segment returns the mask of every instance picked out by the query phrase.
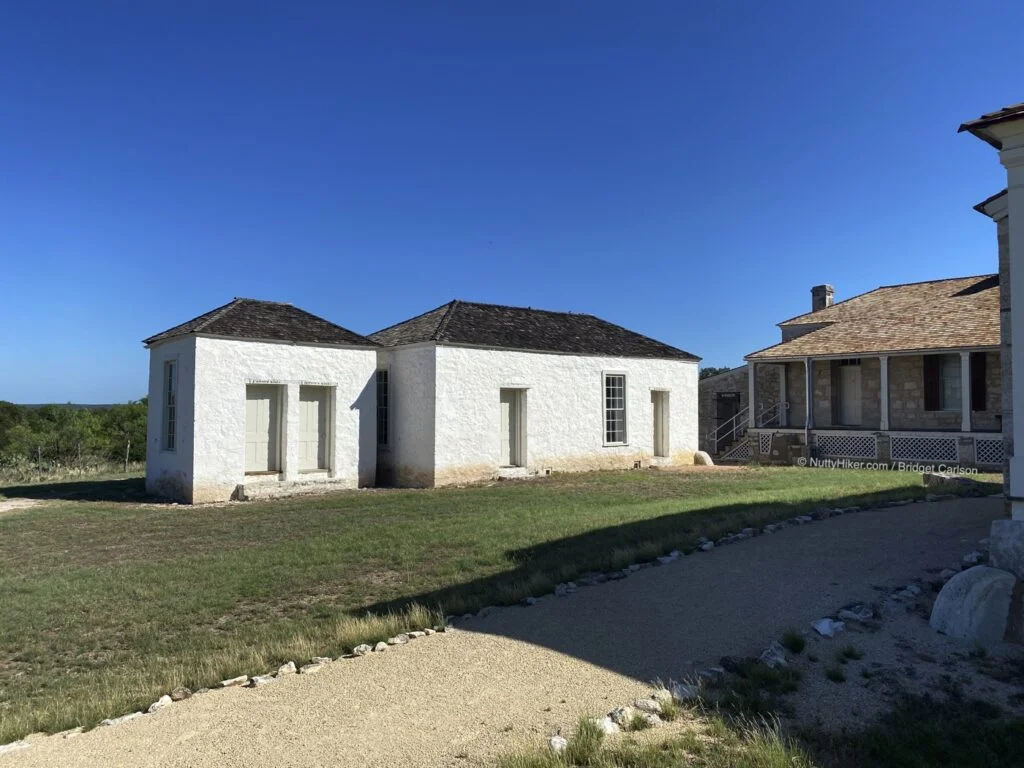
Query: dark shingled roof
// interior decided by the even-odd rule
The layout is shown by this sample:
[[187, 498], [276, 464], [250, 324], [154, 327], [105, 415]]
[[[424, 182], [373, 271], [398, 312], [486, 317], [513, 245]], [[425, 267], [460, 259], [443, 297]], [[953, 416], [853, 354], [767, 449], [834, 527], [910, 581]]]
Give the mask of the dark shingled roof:
[[967, 131], [980, 138], [998, 149], [1002, 150], [1002, 143], [986, 129], [992, 125], [1016, 119], [1024, 119], [1024, 103], [1017, 103], [983, 115], [977, 119], [962, 123], [957, 132]]
[[384, 346], [394, 346], [428, 341], [521, 350], [624, 357], [666, 358], [697, 361], [699, 357], [588, 314], [569, 313], [453, 300], [442, 306], [406, 321], [369, 335], [370, 339]]
[[372, 347], [376, 345], [369, 339], [291, 305], [283, 303], [236, 297], [232, 302], [144, 340], [146, 345], [189, 334], [201, 334], [259, 340]]

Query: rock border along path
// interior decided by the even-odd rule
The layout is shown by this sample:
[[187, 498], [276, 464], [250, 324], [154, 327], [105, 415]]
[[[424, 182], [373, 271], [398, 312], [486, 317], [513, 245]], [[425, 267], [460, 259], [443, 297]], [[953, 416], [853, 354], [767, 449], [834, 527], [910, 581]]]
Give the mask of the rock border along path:
[[[775, 533], [790, 528], [808, 525], [816, 521], [858, 512], [862, 510], [905, 506], [925, 501], [902, 500], [862, 507], [827, 508], [816, 510], [810, 515], [798, 516], [765, 525], [758, 531], [750, 528], [724, 536], [713, 542], [705, 538], [699, 540], [696, 548], [689, 554], [676, 550], [649, 562], [634, 563], [618, 571], [582, 575], [573, 582], [558, 585], [553, 593], [539, 598], [528, 598], [522, 602], [524, 606], [539, 605], [551, 598], [567, 598], [575, 594], [580, 588], [624, 579], [641, 571], [658, 566], [668, 566], [700, 553], [756, 537]], [[336, 661], [358, 659], [363, 656], [374, 655], [436, 633], [435, 628], [425, 628], [391, 638], [385, 643], [379, 643], [371, 650], [368, 645], [357, 646], [353, 653], [341, 657]], [[178, 690], [160, 698], [149, 708], [145, 716], [142, 712], [132, 713], [105, 721], [105, 725], [116, 726], [158, 714], [165, 715], [172, 706], [165, 700], [169, 697], [174, 702], [194, 697], [191, 693]], [[240, 687], [259, 688], [291, 674], [295, 667], [290, 662], [276, 672], [222, 681], [221, 688]], [[476, 622], [492, 616], [500, 616], [519, 609], [509, 607], [499, 608], [487, 606], [474, 615], [468, 614], [458, 619], [450, 616], [446, 626], [472, 629]], [[306, 675], [318, 672], [326, 666], [335, 666], [335, 659], [317, 658], [302, 667], [301, 671]], [[37, 742], [38, 736], [0, 747], [0, 753], [15, 751], [23, 755], [26, 748]], [[934, 502], [958, 497], [932, 497], [927, 500]]]

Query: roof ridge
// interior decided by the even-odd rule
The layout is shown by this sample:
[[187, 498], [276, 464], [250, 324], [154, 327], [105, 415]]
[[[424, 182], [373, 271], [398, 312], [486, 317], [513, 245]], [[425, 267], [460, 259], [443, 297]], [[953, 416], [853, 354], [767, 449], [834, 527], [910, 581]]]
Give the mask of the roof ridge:
[[458, 299], [454, 299], [448, 303], [448, 307], [435, 329], [429, 338], [434, 341], [438, 341], [442, 340], [442, 336], [453, 314], [455, 309], [460, 302]]
[[453, 302], [449, 301], [411, 317], [405, 319], [383, 328], [374, 331], [370, 334], [367, 334], [367, 336], [377, 335], [406, 324], [430, 314], [450, 305]]
[[208, 313], [206, 319], [196, 326], [192, 333], [196, 333], [200, 332], [216, 320], [221, 318], [232, 310], [239, 306], [240, 302], [246, 300], [235, 297], [232, 301], [220, 307], [215, 309]]
[[885, 285], [880, 286], [874, 290], [885, 288], [908, 287], [907, 286], [946, 282], [957, 280], [963, 280], [989, 278], [994, 276], [998, 276], [998, 272], [991, 272], [982, 274], [943, 278], [931, 280], [913, 281], [901, 283]]
[[569, 310], [555, 310], [533, 307], [485, 302], [459, 300], [455, 300], [456, 302], [467, 305], [502, 308], [503, 309], [512, 309], [550, 314], [580, 316], [599, 317], [591, 313], [581, 312], [577, 312]]

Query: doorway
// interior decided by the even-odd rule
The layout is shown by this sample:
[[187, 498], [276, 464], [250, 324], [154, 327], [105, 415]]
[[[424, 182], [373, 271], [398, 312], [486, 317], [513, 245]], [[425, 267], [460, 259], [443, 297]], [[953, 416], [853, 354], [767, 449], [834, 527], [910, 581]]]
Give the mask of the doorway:
[[838, 423], [843, 426], [860, 426], [862, 422], [862, 378], [860, 360], [839, 360], [838, 373]]
[[525, 433], [523, 416], [525, 408], [525, 390], [521, 389], [501, 388], [500, 393], [500, 446], [499, 465], [505, 467], [518, 467], [525, 466]]
[[718, 433], [717, 443], [714, 449], [716, 453], [728, 448], [734, 441], [737, 424], [735, 418], [740, 411], [741, 396], [739, 392], [718, 392], [715, 398], [715, 412], [716, 430], [731, 422], [732, 428]]
[[651, 394], [653, 417], [653, 456], [658, 457], [669, 457], [669, 392], [662, 390], [652, 390]]
[[329, 388], [319, 386], [301, 386], [299, 396], [300, 403], [299, 434], [299, 471], [327, 470], [328, 466], [327, 436], [328, 432]]
[[279, 435], [281, 386], [247, 385], [246, 390], [245, 467], [245, 473], [271, 473], [280, 471], [280, 439]]

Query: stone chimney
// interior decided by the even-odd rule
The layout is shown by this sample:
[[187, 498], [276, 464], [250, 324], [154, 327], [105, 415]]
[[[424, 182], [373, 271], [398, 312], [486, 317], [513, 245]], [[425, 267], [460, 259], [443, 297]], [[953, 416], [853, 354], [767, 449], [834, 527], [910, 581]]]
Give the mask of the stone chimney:
[[812, 297], [812, 312], [816, 312], [833, 305], [834, 287], [827, 284], [812, 287], [811, 291]]

